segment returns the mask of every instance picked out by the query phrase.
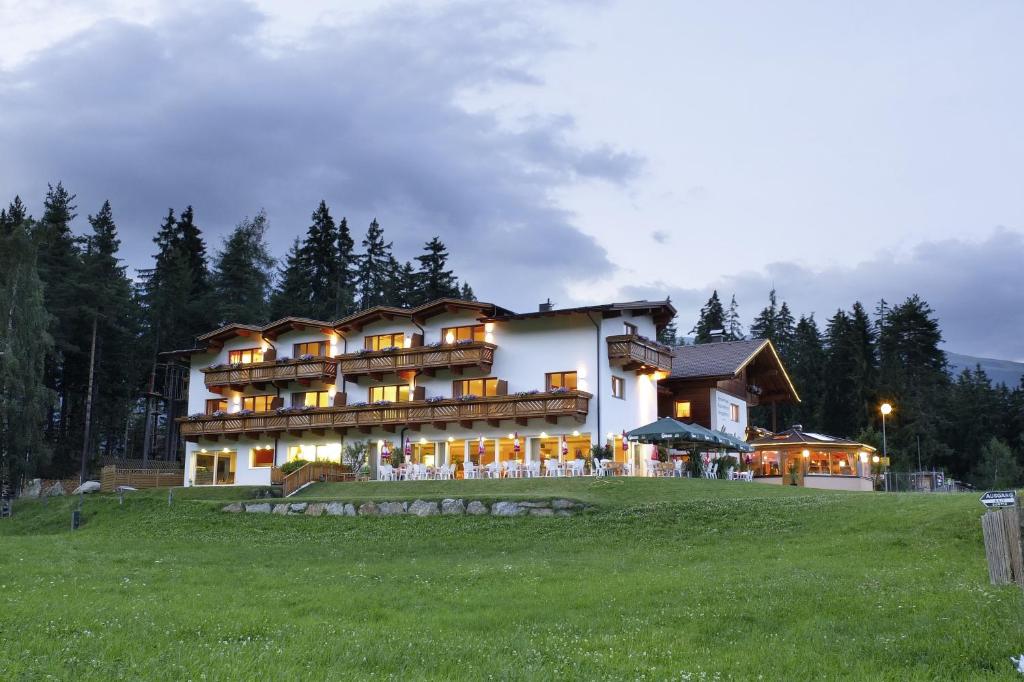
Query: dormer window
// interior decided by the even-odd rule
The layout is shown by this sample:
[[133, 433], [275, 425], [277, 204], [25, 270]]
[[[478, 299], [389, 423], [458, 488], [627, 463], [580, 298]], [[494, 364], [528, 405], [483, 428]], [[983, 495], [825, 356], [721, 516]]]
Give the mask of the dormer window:
[[246, 364], [263, 362], [263, 350], [259, 348], [231, 350], [228, 354], [228, 364]]

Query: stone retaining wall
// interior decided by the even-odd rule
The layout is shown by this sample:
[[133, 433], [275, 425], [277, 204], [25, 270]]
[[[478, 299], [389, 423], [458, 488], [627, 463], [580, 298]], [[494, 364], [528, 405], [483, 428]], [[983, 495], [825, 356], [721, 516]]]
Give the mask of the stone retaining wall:
[[567, 517], [586, 509], [585, 505], [566, 499], [531, 501], [498, 501], [488, 504], [478, 500], [466, 502], [462, 499], [448, 499], [434, 501], [416, 500], [412, 503], [395, 501], [365, 502], [357, 506], [352, 503], [336, 502], [298, 502], [273, 504], [268, 502], [236, 502], [223, 507], [222, 511], [232, 513], [257, 513], [282, 515], [329, 516], [384, 516], [407, 515], [411, 516], [464, 515]]

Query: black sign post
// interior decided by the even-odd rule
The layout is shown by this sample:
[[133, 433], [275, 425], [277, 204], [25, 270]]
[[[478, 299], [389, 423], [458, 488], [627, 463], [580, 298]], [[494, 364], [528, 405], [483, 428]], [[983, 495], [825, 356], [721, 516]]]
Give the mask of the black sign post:
[[981, 503], [987, 508], [994, 508], [1016, 506], [1016, 492], [1012, 490], [1005, 491], [989, 491], [983, 494], [980, 499]]

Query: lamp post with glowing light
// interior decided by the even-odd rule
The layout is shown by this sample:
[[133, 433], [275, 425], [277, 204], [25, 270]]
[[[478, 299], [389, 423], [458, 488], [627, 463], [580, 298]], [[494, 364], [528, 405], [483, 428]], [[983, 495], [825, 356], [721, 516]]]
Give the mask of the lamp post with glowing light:
[[[887, 459], [887, 449], [886, 426], [886, 416], [892, 412], [892, 405], [887, 402], [881, 404], [880, 409], [882, 417], [883, 452], [883, 458]], [[888, 487], [888, 478], [886, 475], [886, 487]]]

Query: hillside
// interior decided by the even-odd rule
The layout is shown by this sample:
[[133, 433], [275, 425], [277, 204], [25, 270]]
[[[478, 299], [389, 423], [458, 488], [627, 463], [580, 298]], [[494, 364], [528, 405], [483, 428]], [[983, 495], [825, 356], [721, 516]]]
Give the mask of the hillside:
[[976, 496], [833, 493], [752, 483], [666, 479], [573, 480], [318, 484], [304, 491], [303, 500], [430, 499], [541, 499], [564, 496], [594, 506], [592, 512], [571, 518], [417, 517], [358, 518], [223, 514], [223, 504], [253, 493], [252, 489], [179, 489], [169, 509], [166, 491], [134, 493], [121, 507], [114, 496], [87, 497], [80, 531], [67, 530], [73, 499], [18, 503], [13, 519], [0, 521], [0, 640], [0, 679], [310, 679], [638, 679], [1015, 679], [1007, 657], [1024, 652], [1024, 594], [1019, 588], [988, 586]]
[[979, 364], [994, 384], [1005, 383], [1008, 387], [1013, 388], [1020, 385], [1024, 374], [1024, 363], [1005, 360], [978, 357], [949, 352], [947, 350], [946, 354], [951, 375], [955, 377], [965, 369], [974, 370]]

